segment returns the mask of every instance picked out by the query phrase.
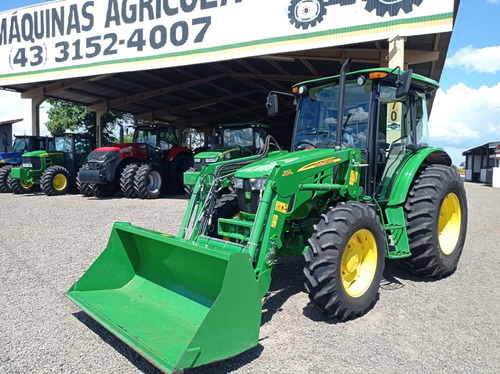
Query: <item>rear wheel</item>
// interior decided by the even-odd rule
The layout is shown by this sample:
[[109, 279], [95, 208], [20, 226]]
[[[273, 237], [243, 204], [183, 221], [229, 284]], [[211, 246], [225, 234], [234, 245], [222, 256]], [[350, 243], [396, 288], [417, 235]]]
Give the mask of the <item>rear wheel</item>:
[[178, 155], [175, 159], [171, 161], [168, 167], [169, 183], [168, 188], [168, 192], [175, 194], [182, 194], [184, 191], [183, 176], [184, 172], [188, 171], [193, 164], [192, 158], [185, 155]]
[[70, 186], [70, 174], [67, 169], [61, 166], [52, 166], [47, 168], [42, 175], [40, 182], [40, 186], [42, 190], [45, 194], [49, 196], [64, 195], [68, 190]]
[[376, 211], [362, 203], [350, 202], [331, 209], [325, 214], [314, 228], [314, 232], [309, 241], [309, 248], [304, 255], [306, 262], [304, 269], [305, 278], [305, 285], [312, 303], [321, 311], [332, 317], [342, 320], [346, 320], [358, 317], [366, 313], [375, 304], [384, 267], [385, 255], [385, 247], [384, 230]]
[[11, 192], [11, 189], [9, 183], [11, 178], [10, 177], [11, 170], [12, 166], [6, 166], [0, 169], [0, 193], [6, 193]]
[[123, 195], [128, 198], [136, 198], [137, 196], [134, 184], [134, 181], [137, 170], [140, 166], [136, 164], [131, 164], [126, 166], [123, 170], [121, 174], [120, 181], [120, 188]]
[[[81, 183], [78, 177], [77, 178], [77, 187], [80, 192], [83, 196], [88, 197], [94, 196], [94, 184], [88, 183]], [[80, 170], [89, 170], [91, 166], [87, 165], [82, 166]]]
[[137, 196], [142, 199], [155, 199], [159, 197], [161, 193], [162, 183], [162, 179], [161, 174], [158, 170], [154, 169], [151, 165], [146, 164], [140, 166], [137, 170], [135, 175], [134, 182], [135, 189]]
[[419, 275], [437, 278], [442, 278], [452, 273], [456, 269], [463, 250], [467, 225], [467, 203], [465, 190], [462, 181], [457, 173], [452, 168], [442, 165], [431, 165], [426, 168], [416, 180], [408, 196], [405, 208], [410, 249], [412, 256], [402, 260], [402, 265], [412, 272]]

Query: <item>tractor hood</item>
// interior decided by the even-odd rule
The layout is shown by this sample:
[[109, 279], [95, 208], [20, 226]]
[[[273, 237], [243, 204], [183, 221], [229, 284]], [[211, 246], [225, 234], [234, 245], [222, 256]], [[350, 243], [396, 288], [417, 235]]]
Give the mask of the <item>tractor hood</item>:
[[279, 167], [277, 168], [285, 167], [293, 173], [297, 172], [300, 169], [304, 170], [313, 169], [317, 167], [324, 166], [335, 162], [335, 157], [336, 151], [331, 148], [316, 148], [294, 152], [282, 151], [272, 152], [265, 158], [259, 161], [253, 163], [238, 170], [235, 174], [235, 178], [260, 178], [266, 175], [270, 175], [274, 168]]
[[223, 154], [224, 154], [230, 151], [237, 151], [240, 149], [237, 147], [217, 147], [197, 154], [193, 157], [196, 159], [203, 159], [216, 158]]
[[[24, 158], [25, 157], [44, 157], [49, 155], [49, 153], [47, 151], [43, 150], [36, 150], [38, 151], [33, 151], [25, 153], [21, 156]], [[50, 155], [61, 154], [64, 152], [56, 151], [52, 151], [51, 150]]]
[[21, 158], [23, 154], [20, 152], [3, 152], [1, 153], [0, 154], [0, 164], [5, 163], [13, 162], [17, 159]]

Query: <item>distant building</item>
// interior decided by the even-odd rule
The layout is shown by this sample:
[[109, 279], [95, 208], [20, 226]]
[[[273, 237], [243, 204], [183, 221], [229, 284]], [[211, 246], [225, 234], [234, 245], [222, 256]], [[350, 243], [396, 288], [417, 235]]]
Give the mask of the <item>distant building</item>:
[[480, 182], [495, 187], [500, 188], [500, 141], [495, 142], [491, 142], [468, 150], [462, 153], [466, 158], [466, 167], [465, 165], [466, 173], [465, 180], [471, 182]]
[[22, 119], [15, 119], [17, 120], [4, 121], [0, 121], [0, 153], [3, 152], [7, 152], [11, 151], [13, 135], [12, 132], [12, 125], [15, 123], [22, 121]]

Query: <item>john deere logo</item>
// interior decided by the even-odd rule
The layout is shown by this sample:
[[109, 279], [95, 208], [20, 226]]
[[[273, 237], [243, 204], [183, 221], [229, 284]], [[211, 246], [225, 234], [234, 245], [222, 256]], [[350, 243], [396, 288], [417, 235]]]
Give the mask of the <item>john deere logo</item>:
[[[341, 6], [351, 5], [355, 4], [357, 0], [291, 0], [288, 9], [288, 16], [291, 24], [295, 26], [298, 30], [301, 28], [305, 30], [309, 28], [309, 26], [313, 27], [322, 22], [327, 13], [327, 6], [338, 4]], [[423, 0], [361, 0], [366, 3], [365, 8], [369, 13], [376, 9], [376, 15], [382, 17], [388, 12], [391, 18], [397, 16], [401, 9], [406, 13], [413, 12], [413, 5], [419, 6]]]
[[245, 192], [245, 198], [248, 200], [252, 199], [251, 198], [251, 193], [249, 192]]

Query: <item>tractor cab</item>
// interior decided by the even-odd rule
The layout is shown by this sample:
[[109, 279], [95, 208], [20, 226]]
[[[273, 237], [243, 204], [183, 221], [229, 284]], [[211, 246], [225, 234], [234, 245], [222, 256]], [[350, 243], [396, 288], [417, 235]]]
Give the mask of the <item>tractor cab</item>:
[[93, 150], [93, 142], [92, 137], [88, 135], [69, 133], [59, 134], [54, 135], [54, 152], [51, 152], [51, 158], [59, 158], [58, 165], [64, 166], [69, 171], [71, 175], [75, 175], [83, 164], [87, 162], [87, 155]]
[[135, 130], [133, 136], [133, 143], [143, 143], [147, 144], [148, 154], [149, 158], [152, 159], [157, 158], [158, 154], [164, 159], [168, 156], [169, 151], [175, 146], [180, 144], [179, 143], [176, 132], [176, 128], [171, 126], [158, 124], [139, 124], [135, 126]]

